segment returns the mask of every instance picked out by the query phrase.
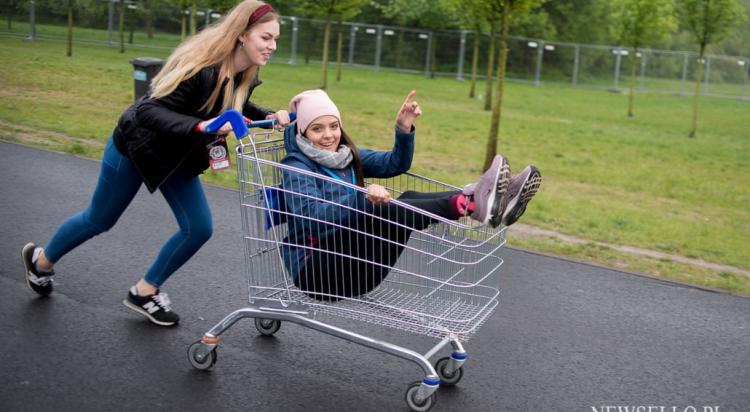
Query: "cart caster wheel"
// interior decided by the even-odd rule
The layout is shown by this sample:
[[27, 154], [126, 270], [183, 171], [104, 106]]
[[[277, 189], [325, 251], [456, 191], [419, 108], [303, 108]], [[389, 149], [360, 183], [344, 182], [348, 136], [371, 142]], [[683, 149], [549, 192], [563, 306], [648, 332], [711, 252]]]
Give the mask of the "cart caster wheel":
[[457, 384], [462, 378], [463, 374], [463, 368], [458, 369], [449, 374], [444, 371], [448, 365], [450, 361], [450, 357], [443, 357], [436, 362], [435, 367], [436, 370], [441, 382], [441, 386], [453, 386]]
[[405, 395], [406, 402], [409, 407], [411, 411], [418, 412], [424, 412], [428, 411], [435, 405], [436, 401], [436, 392], [434, 392], [420, 403], [417, 403], [414, 398], [415, 398], [418, 391], [422, 384], [421, 380], [411, 384], [408, 388]]
[[216, 363], [217, 359], [217, 353], [215, 348], [209, 352], [210, 353], [201, 360], [197, 359], [197, 354], [199, 349], [203, 344], [200, 340], [190, 345], [188, 349], [188, 357], [190, 362], [193, 367], [199, 370], [208, 370]]
[[256, 328], [262, 335], [267, 336], [271, 336], [275, 334], [279, 329], [281, 325], [281, 322], [277, 320], [257, 318], [255, 318], [255, 324]]

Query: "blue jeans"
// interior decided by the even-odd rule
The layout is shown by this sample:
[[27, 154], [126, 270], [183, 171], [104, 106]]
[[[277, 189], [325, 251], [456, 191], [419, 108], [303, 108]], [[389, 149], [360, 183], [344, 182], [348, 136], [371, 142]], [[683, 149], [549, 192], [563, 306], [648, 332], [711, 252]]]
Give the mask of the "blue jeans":
[[[52, 262], [56, 262], [70, 251], [87, 240], [112, 228], [135, 196], [142, 183], [141, 177], [131, 161], [119, 152], [110, 139], [105, 148], [99, 178], [90, 204], [87, 209], [72, 216], [62, 224], [45, 248], [45, 255]], [[162, 248], [157, 258], [144, 277], [145, 281], [157, 288], [163, 284], [167, 278], [189, 260], [211, 236], [213, 231], [210, 209], [198, 176], [187, 177], [175, 171], [160, 187], [160, 191], [174, 213], [180, 230], [172, 236]]]

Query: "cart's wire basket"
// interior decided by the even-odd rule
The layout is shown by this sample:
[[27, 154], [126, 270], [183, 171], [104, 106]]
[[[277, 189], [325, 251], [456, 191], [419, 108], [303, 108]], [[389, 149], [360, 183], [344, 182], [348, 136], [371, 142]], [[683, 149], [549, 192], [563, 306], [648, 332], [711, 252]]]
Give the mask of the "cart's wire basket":
[[[406, 192], [432, 193], [461, 190], [456, 187], [413, 174], [405, 174], [392, 178], [366, 180], [385, 186], [394, 196], [387, 215], [362, 207], [365, 189], [333, 178], [290, 167], [280, 163], [286, 153], [281, 134], [268, 131], [255, 134], [237, 146], [238, 178], [250, 302], [256, 306], [278, 308], [299, 308], [314, 315], [323, 314], [369, 322], [434, 337], [467, 340], [489, 316], [498, 304], [499, 270], [503, 262], [496, 252], [505, 242], [505, 229], [481, 225], [466, 216], [454, 222], [397, 200]], [[306, 205], [316, 205], [327, 211], [323, 216], [312, 217], [304, 213], [292, 213], [288, 202], [302, 202]], [[359, 203], [339, 204], [337, 200], [342, 191], [359, 198]], [[296, 189], [307, 184], [315, 185], [320, 195], [313, 198]], [[299, 237], [300, 232], [317, 235]], [[298, 275], [300, 268], [306, 268], [305, 274]], [[286, 187], [283, 183], [285, 172], [288, 180]], [[403, 235], [409, 231], [408, 243]], [[414, 225], [422, 230], [411, 230]]]

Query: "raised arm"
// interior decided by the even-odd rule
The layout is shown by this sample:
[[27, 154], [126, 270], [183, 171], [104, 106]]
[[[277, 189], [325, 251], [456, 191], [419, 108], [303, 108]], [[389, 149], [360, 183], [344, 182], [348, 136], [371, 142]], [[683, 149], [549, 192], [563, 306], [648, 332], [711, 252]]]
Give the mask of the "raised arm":
[[373, 177], [386, 178], [396, 176], [409, 170], [413, 159], [415, 130], [414, 125], [415, 119], [422, 114], [419, 103], [415, 101], [416, 91], [412, 90], [407, 96], [398, 111], [396, 121], [394, 147], [389, 151], [377, 151], [362, 149], [360, 153], [363, 170], [365, 177]]

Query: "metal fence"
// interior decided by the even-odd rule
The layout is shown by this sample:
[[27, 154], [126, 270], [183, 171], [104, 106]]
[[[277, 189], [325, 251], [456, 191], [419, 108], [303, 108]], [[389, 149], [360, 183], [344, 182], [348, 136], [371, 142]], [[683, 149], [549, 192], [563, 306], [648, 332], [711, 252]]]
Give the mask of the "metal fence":
[[[511, 36], [508, 43], [509, 51], [506, 79], [535, 85], [556, 84], [621, 91], [629, 87], [631, 62], [636, 59], [637, 80], [635, 86], [638, 91], [691, 95], [698, 65], [696, 52], [644, 49], [635, 54], [623, 47], [567, 43]], [[462, 81], [470, 78], [474, 41], [479, 41], [478, 78], [485, 79], [490, 35], [464, 31], [433, 31], [359, 23], [346, 22], [334, 25], [330, 43], [329, 61], [335, 61], [338, 36], [342, 37], [342, 61], [347, 65], [379, 70], [399, 71], [439, 76], [450, 76]], [[164, 3], [150, 12], [143, 9], [144, 3], [126, 0], [124, 20], [126, 47], [171, 49], [179, 43], [183, 31], [188, 29], [189, 11]], [[50, 0], [32, 0], [13, 10], [3, 9], [0, 35], [14, 35], [36, 40], [58, 40], [64, 36], [67, 17], [65, 2]], [[275, 59], [292, 65], [319, 64], [322, 58], [322, 43], [325, 21], [285, 16], [282, 20], [282, 34]], [[74, 16], [75, 41], [119, 46], [119, 0], [78, 0]], [[701, 92], [705, 95], [750, 99], [750, 58], [707, 54]], [[209, 9], [199, 9], [196, 17], [198, 29], [219, 18], [221, 14]]]

